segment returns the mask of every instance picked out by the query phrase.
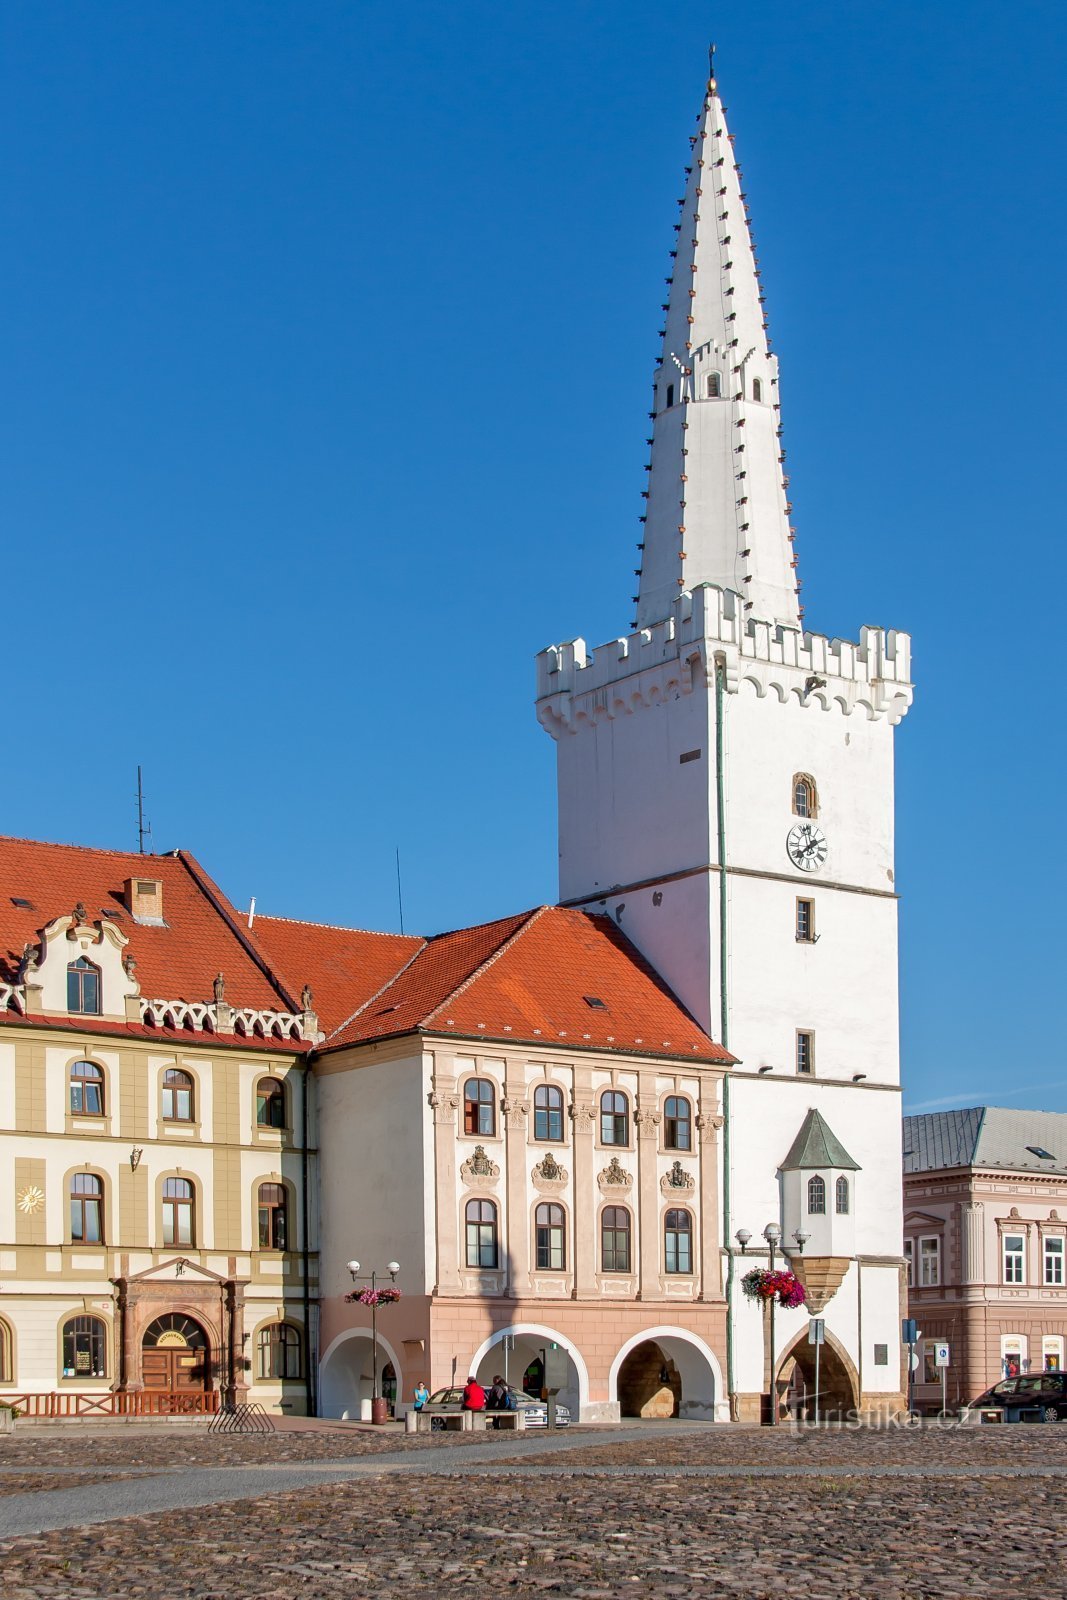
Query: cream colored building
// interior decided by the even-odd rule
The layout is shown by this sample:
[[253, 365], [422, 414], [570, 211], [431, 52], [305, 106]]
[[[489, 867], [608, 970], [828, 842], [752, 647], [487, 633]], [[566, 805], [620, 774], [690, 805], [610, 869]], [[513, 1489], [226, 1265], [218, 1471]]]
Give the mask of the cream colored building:
[[153, 858], [0, 839], [1, 926], [6, 969], [0, 976], [0, 1387], [28, 1412], [212, 1409], [221, 1400], [254, 1401], [271, 1410], [304, 1411], [312, 1378], [308, 1334], [317, 1291], [317, 1259], [310, 1206], [316, 1185], [305, 1062], [318, 1025], [310, 1009], [295, 1010], [221, 895], [187, 854]]

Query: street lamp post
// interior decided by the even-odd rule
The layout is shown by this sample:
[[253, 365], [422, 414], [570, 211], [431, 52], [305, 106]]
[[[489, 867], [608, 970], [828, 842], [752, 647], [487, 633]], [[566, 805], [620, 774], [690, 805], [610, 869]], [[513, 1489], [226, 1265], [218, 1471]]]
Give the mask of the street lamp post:
[[[372, 1423], [384, 1422], [378, 1389], [378, 1352], [376, 1326], [377, 1300], [376, 1294], [379, 1278], [385, 1276], [372, 1269], [369, 1274], [361, 1272], [361, 1263], [357, 1260], [351, 1260], [346, 1264], [355, 1285], [359, 1280], [368, 1283], [372, 1293], [370, 1304], [371, 1308], [372, 1336], [372, 1386], [371, 1417]], [[400, 1264], [391, 1260], [387, 1269], [390, 1280], [394, 1284], [400, 1269]]]
[[[776, 1297], [772, 1296], [770, 1300], [770, 1392], [769, 1396], [770, 1414], [770, 1425], [775, 1426], [779, 1425], [776, 1378], [775, 1303]], [[782, 1229], [777, 1223], [769, 1222], [763, 1230], [763, 1237], [768, 1247], [769, 1269], [772, 1273], [775, 1269], [777, 1249], [782, 1236]], [[748, 1230], [742, 1228], [737, 1230], [735, 1236], [744, 1255], [752, 1236]], [[793, 1235], [798, 1253], [802, 1253], [809, 1236], [798, 1228]]]

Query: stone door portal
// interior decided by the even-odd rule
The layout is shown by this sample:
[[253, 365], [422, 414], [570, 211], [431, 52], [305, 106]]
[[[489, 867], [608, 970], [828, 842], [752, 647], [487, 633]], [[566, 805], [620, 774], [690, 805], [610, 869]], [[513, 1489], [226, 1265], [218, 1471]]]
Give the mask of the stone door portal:
[[142, 1372], [145, 1389], [173, 1392], [204, 1391], [210, 1387], [210, 1362], [206, 1336], [199, 1324], [190, 1317], [177, 1313], [160, 1316], [146, 1329], [142, 1343]]

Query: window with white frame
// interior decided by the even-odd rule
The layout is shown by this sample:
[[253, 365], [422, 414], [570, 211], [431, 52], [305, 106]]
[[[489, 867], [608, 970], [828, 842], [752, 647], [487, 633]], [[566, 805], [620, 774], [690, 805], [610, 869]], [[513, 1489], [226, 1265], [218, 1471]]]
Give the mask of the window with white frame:
[[1002, 1241], [1003, 1280], [1005, 1284], [1023, 1284], [1025, 1280], [1025, 1235], [1021, 1233], [1004, 1233]]
[[904, 1241], [903, 1253], [906, 1271], [906, 1283], [909, 1288], [913, 1286], [914, 1276], [914, 1241], [910, 1239]]
[[1044, 1371], [1061, 1371], [1063, 1367], [1064, 1341], [1062, 1336], [1056, 1335], [1043, 1335], [1042, 1340], [1042, 1366]]
[[1064, 1283], [1064, 1256], [1065, 1242], [1062, 1236], [1046, 1236], [1043, 1241], [1043, 1279], [1046, 1286], [1062, 1287]]
[[941, 1282], [941, 1258], [940, 1237], [934, 1236], [919, 1238], [919, 1287], [939, 1286]]

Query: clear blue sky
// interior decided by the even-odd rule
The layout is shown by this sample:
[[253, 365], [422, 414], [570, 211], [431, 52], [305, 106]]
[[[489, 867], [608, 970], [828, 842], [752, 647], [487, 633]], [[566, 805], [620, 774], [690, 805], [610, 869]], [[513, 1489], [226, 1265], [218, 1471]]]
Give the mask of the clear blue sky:
[[242, 905], [324, 921], [395, 927], [394, 846], [402, 847], [407, 927], [430, 932], [554, 898], [554, 749], [532, 717], [533, 654], [575, 633], [599, 643], [629, 626], [648, 392], [677, 195], [713, 32], [769, 294], [809, 626], [851, 638], [865, 621], [912, 631], [918, 701], [898, 734], [904, 1063], [911, 1105], [990, 1101], [1067, 1108], [1061, 1003], [1064, 962], [1062, 615], [1064, 536], [1064, 62], [1067, 7], [1046, 3], [740, 5], [396, 0], [62, 4], [9, 0], [0, 23], [5, 356], [0, 474], [6, 671], [2, 832], [113, 846], [135, 842], [135, 764], [144, 763], [155, 848], [190, 847]]

